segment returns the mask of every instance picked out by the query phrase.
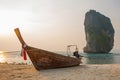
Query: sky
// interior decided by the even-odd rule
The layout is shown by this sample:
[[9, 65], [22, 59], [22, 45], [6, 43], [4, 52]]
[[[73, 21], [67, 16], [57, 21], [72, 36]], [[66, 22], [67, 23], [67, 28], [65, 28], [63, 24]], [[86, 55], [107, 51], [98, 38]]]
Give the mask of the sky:
[[120, 34], [120, 0], [0, 0], [0, 51], [14, 51], [21, 50], [21, 45], [14, 32], [14, 28], [19, 28], [24, 39], [27, 44], [31, 46], [47, 50], [54, 51], [66, 51], [67, 44], [68, 45], [69, 45], [73, 44], [78, 45], [79, 50], [82, 51], [86, 44], [84, 28], [84, 24], [85, 14], [87, 12], [91, 9], [93, 9], [97, 11], [110, 18], [112, 23], [115, 30], [115, 37], [114, 46], [113, 50], [120, 50], [119, 42], [120, 40], [119, 36]]

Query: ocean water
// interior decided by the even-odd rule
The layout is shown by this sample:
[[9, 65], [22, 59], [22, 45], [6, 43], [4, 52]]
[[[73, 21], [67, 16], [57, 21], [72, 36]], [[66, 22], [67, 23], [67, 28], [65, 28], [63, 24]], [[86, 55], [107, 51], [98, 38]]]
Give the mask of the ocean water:
[[[92, 53], [85, 53], [81, 52], [79, 53], [82, 57], [83, 55], [82, 60], [82, 64], [119, 64], [120, 62], [120, 52], [118, 51], [113, 51], [115, 52], [107, 53], [102, 54], [104, 53], [96, 53], [98, 54]], [[24, 60], [22, 56], [21, 57], [21, 52], [20, 51], [16, 51], [14, 52], [4, 52], [0, 53], [0, 63], [16, 64], [26, 64], [31, 65], [32, 63], [27, 55], [27, 60]], [[74, 53], [59, 52], [56, 53], [61, 54], [66, 56], [70, 55], [68, 56], [74, 57], [72, 56], [73, 54]]]
[[110, 54], [106, 53], [102, 54], [100, 53], [96, 54], [92, 53], [88, 54], [89, 53], [81, 53], [82, 56], [84, 56], [82, 60], [83, 64], [119, 64], [120, 62], [120, 53], [108, 53]]

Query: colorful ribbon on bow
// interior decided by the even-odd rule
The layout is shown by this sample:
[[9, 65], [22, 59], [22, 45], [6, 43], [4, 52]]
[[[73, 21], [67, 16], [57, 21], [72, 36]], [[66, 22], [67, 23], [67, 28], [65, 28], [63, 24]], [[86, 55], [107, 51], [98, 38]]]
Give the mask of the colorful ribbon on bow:
[[25, 53], [27, 53], [25, 49], [26, 45], [22, 46], [21, 56], [25, 57], [24, 58], [24, 60], [27, 60], [27, 54]]

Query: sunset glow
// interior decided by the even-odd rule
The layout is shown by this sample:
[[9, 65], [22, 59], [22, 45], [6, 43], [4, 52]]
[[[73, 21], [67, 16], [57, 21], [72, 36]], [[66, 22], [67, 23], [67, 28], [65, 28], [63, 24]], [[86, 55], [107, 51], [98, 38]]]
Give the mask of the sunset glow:
[[66, 46], [69, 45], [74, 44], [78, 46], [80, 51], [82, 51], [86, 44], [85, 34], [84, 25], [85, 13], [91, 9], [95, 10], [101, 13], [110, 18], [112, 23], [115, 30], [115, 43], [114, 47], [118, 49], [119, 49], [119, 45], [118, 45], [120, 40], [119, 35], [120, 29], [119, 25], [120, 17], [119, 18], [120, 12], [120, 8], [119, 6], [120, 0], [72, 0], [24, 0], [20, 1], [16, 0], [0, 0], [0, 50], [7, 51], [21, 50], [21, 46], [14, 32], [14, 28], [19, 27], [20, 30], [23, 37], [25, 41], [29, 45], [31, 45], [40, 48], [55, 51], [66, 51]]

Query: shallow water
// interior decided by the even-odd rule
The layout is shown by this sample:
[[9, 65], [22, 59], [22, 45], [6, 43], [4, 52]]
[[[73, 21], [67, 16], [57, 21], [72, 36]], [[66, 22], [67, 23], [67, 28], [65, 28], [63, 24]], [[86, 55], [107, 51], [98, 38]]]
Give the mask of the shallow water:
[[98, 53], [100, 54], [90, 53], [81, 53], [82, 56], [84, 56], [82, 60], [84, 64], [119, 64], [120, 62], [120, 53], [106, 53], [102, 54]]
[[[105, 53], [104, 54], [102, 53], [103, 54], [99, 53], [95, 54], [96, 53], [86, 53], [80, 52], [82, 53], [79, 53], [82, 57], [83, 55], [82, 59], [82, 63], [85, 64], [119, 64], [120, 62], [120, 53], [119, 52]], [[28, 59], [27, 58], [26, 62], [20, 54], [20, 51], [16, 51], [18, 52], [8, 52], [0, 53], [0, 63], [5, 63], [20, 64], [32, 64], [29, 58], [29, 57], [27, 57]], [[67, 56], [68, 54], [65, 52], [58, 52], [56, 53], [62, 54]], [[69, 53], [69, 56], [72, 56], [72, 53]]]

